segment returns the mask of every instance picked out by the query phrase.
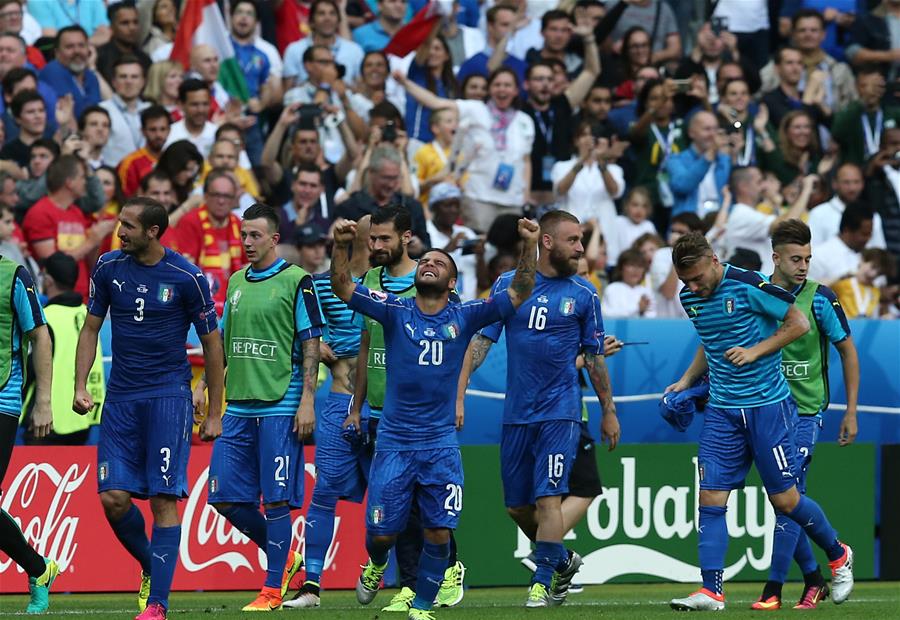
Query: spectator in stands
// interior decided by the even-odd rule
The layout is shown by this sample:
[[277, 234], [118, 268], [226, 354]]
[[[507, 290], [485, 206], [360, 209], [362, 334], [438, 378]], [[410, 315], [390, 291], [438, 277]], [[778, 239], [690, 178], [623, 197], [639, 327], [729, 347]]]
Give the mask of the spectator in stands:
[[733, 158], [743, 147], [741, 134], [732, 134], [733, 139], [729, 142], [729, 137], [719, 129], [717, 120], [712, 113], [703, 111], [695, 114], [691, 117], [688, 133], [691, 143], [689, 148], [665, 159], [664, 168], [667, 174], [674, 199], [672, 215], [684, 212], [696, 212], [702, 217], [705, 213], [718, 210], [722, 200], [721, 190], [728, 180]]
[[183, 217], [178, 224], [176, 238], [177, 250], [191, 262], [201, 269], [209, 282], [217, 313], [221, 316], [227, 292], [228, 278], [248, 263], [240, 235], [240, 218], [231, 211], [237, 206], [239, 186], [231, 171], [216, 168], [206, 178], [203, 189], [203, 204]]
[[[30, 89], [39, 91], [47, 104], [49, 110], [55, 109], [56, 97], [55, 91], [46, 82], [37, 82], [37, 72], [46, 66], [46, 61], [37, 62], [30, 57], [29, 52], [30, 48], [20, 36], [8, 32], [4, 33], [0, 30], [0, 81], [5, 81], [6, 76], [12, 72], [16, 72], [21, 76], [23, 70], [33, 77], [34, 85], [28, 85]], [[0, 99], [0, 113], [8, 104], [8, 100], [16, 93], [12, 93], [8, 98]], [[2, 89], [4, 93], [11, 91], [11, 87]], [[37, 52], [42, 61], [44, 56]], [[4, 9], [0, 6], [0, 16]], [[23, 79], [19, 77], [15, 82]], [[14, 4], [17, 0], [11, 0]]]
[[228, 170], [238, 182], [237, 203], [236, 209], [239, 215], [253, 204], [261, 200], [261, 193], [255, 178], [250, 170], [239, 165], [240, 153], [240, 142], [219, 138], [213, 145], [208, 160], [201, 174], [200, 183], [204, 181], [207, 174], [213, 169]]
[[78, 120], [78, 129], [88, 149], [87, 160], [88, 164], [92, 170], [97, 170], [102, 166], [110, 163], [105, 154], [111, 140], [111, 117], [109, 111], [101, 105], [105, 102], [100, 105], [88, 107]]
[[711, 19], [724, 19], [724, 28], [736, 36], [741, 57], [751, 67], [754, 72], [758, 71], [769, 61], [770, 43], [770, 24], [769, 5], [767, 0], [720, 0], [716, 4]]
[[45, 37], [56, 37], [68, 28], [76, 26], [84, 31], [86, 37], [90, 37], [90, 43], [95, 46], [100, 46], [106, 43], [110, 37], [110, 30], [105, 3], [101, 0], [81, 0], [73, 6], [57, 2], [35, 1], [28, 2], [28, 11], [41, 27], [41, 35]]
[[411, 196], [400, 192], [402, 171], [405, 164], [402, 153], [393, 146], [379, 145], [373, 151], [365, 174], [368, 178], [363, 185], [364, 189], [353, 192], [346, 201], [337, 206], [336, 216], [357, 221], [364, 216], [386, 206], [401, 206], [407, 209], [411, 215], [413, 237], [409, 246], [410, 255], [418, 256], [431, 245], [421, 204]]
[[144, 140], [141, 130], [141, 113], [152, 104], [141, 99], [141, 93], [145, 83], [144, 68], [135, 56], [121, 55], [116, 60], [112, 69], [113, 76], [111, 84], [114, 92], [111, 98], [101, 102], [100, 106], [108, 112], [111, 123], [110, 138], [103, 152], [104, 163], [117, 167], [125, 156], [143, 146]]
[[610, 120], [610, 113], [612, 109], [612, 92], [609, 87], [598, 82], [593, 84], [584, 100], [580, 109], [573, 119], [572, 124], [576, 128], [583, 122], [588, 122], [599, 127], [599, 131], [611, 136], [617, 134]]
[[530, 198], [537, 205], [548, 205], [554, 202], [553, 194], [552, 169], [556, 162], [568, 160], [573, 152], [574, 127], [563, 119], [572, 119], [574, 112], [581, 104], [600, 72], [599, 55], [592, 30], [585, 26], [575, 32], [584, 42], [585, 58], [582, 69], [577, 77], [561, 94], [552, 95], [553, 70], [546, 61], [538, 61], [529, 66], [526, 76], [526, 86], [528, 95], [522, 110], [531, 117], [536, 132], [531, 151], [531, 174]]
[[490, 98], [487, 104], [476, 101], [442, 99], [395, 73], [395, 78], [403, 84], [409, 94], [431, 109], [456, 108], [460, 119], [460, 130], [465, 137], [462, 152], [469, 177], [466, 186], [466, 200], [463, 209], [464, 223], [477, 231], [486, 231], [494, 219], [501, 213], [521, 213], [522, 205], [530, 204], [531, 166], [530, 153], [534, 138], [534, 124], [529, 116], [514, 107], [518, 92], [515, 72], [502, 66], [492, 74], [489, 83]]
[[365, 122], [369, 122], [369, 112], [375, 105], [387, 100], [399, 109], [405, 109], [405, 94], [402, 89], [389, 75], [389, 64], [387, 56], [382, 51], [373, 51], [365, 54], [354, 90], [349, 96], [350, 104], [355, 113]]
[[818, 246], [815, 260], [811, 262], [808, 274], [810, 278], [828, 286], [841, 279], [857, 272], [861, 259], [861, 254], [872, 237], [874, 212], [867, 206], [858, 202], [847, 206], [842, 216], [838, 235]]
[[47, 173], [47, 196], [36, 203], [29, 209], [23, 222], [23, 231], [28, 242], [31, 254], [40, 261], [57, 251], [64, 251], [79, 262], [79, 272], [75, 290], [86, 299], [88, 292], [88, 275], [93, 255], [104, 238], [113, 231], [115, 220], [103, 220], [91, 225], [89, 219], [75, 204], [76, 200], [86, 195], [87, 167], [81, 159], [72, 155], [62, 155], [49, 166]]
[[725, 245], [732, 252], [738, 248], [744, 248], [755, 252], [759, 255], [764, 273], [771, 273], [774, 267], [770, 237], [771, 232], [778, 223], [787, 219], [800, 218], [805, 215], [817, 177], [813, 175], [804, 176], [800, 198], [786, 212], [778, 214], [764, 214], [756, 208], [761, 199], [762, 187], [762, 174], [756, 166], [734, 168], [729, 179], [729, 186], [734, 198], [734, 204], [729, 211], [725, 232]]
[[886, 247], [900, 263], [900, 154], [900, 127], [887, 128], [882, 132], [879, 151], [866, 166], [866, 185], [863, 202], [874, 207], [881, 217]]
[[614, 202], [624, 194], [625, 188], [624, 172], [616, 162], [619, 151], [611, 148], [609, 134], [602, 133], [599, 128], [589, 122], [583, 122], [576, 128], [574, 140], [575, 155], [567, 161], [561, 161], [554, 164], [551, 175], [560, 208], [573, 214], [582, 222], [597, 221], [599, 229], [598, 234], [602, 233], [608, 241], [616, 238], [616, 206]]
[[[4, 201], [0, 203], [0, 255], [22, 265], [26, 265], [26, 259], [21, 245], [16, 235], [15, 209]], [[3, 192], [4, 196], [8, 194], [11, 187], [15, 191], [15, 180], [7, 173], [0, 170], [0, 188]]]
[[632, 126], [638, 119], [637, 109], [639, 96], [648, 80], [659, 80], [660, 74], [657, 68], [650, 66], [646, 66], [638, 70], [633, 81], [633, 88], [636, 96], [632, 99], [616, 101], [615, 84], [610, 84], [605, 77], [606, 73], [605, 68], [601, 77], [601, 82], [610, 85], [616, 106], [609, 112], [609, 120], [613, 127], [614, 134], [620, 136], [628, 136]]
[[[854, 163], [846, 163], [837, 168], [832, 181], [832, 187], [834, 194], [830, 200], [820, 204], [810, 211], [808, 222], [811, 233], [811, 239], [812, 247], [817, 250], [819, 245], [838, 235], [841, 218], [847, 205], [855, 202], [860, 199], [864, 191], [865, 183], [862, 169]], [[880, 215], [875, 212], [873, 220], [873, 233], [867, 247], [880, 248], [886, 248]]]
[[737, 47], [737, 39], [735, 35], [725, 30], [715, 33], [710, 23], [706, 21], [697, 33], [697, 38], [695, 46], [690, 55], [680, 62], [679, 75], [686, 73], [704, 73], [708, 82], [709, 103], [714, 104], [718, 103], [721, 97], [717, 82], [717, 73], [724, 63], [738, 61], [740, 57]]
[[282, 206], [282, 219], [279, 231], [283, 243], [289, 243], [294, 237], [296, 230], [309, 224], [320, 230], [328, 230], [331, 223], [325, 192], [324, 175], [323, 171], [313, 163], [298, 164], [293, 174], [293, 180], [291, 184], [291, 199]]
[[96, 73], [89, 67], [90, 47], [85, 29], [79, 25], [71, 25], [61, 29], [56, 36], [55, 47], [55, 59], [47, 64], [40, 74], [40, 79], [50, 85], [58, 97], [69, 95], [74, 99], [74, 111], [76, 118], [89, 106], [98, 104], [101, 100], [100, 84]]
[[719, 125], [728, 134], [740, 133], [744, 147], [737, 153], [734, 163], [741, 166], [755, 165], [757, 157], [756, 138], [759, 129], [765, 130], [765, 123], [761, 122], [759, 128], [755, 127], [756, 119], [750, 111], [750, 93], [748, 83], [742, 78], [727, 81], [723, 86], [719, 103], [716, 110], [719, 117]]
[[427, 223], [427, 227], [431, 241], [432, 247], [442, 249], [452, 256], [458, 268], [459, 273], [456, 287], [462, 301], [467, 301], [476, 299], [478, 290], [490, 284], [487, 280], [487, 266], [484, 260], [485, 249], [484, 240], [471, 229], [457, 224], [461, 213], [462, 194], [457, 186], [449, 183], [440, 183], [433, 188], [429, 198], [429, 207], [432, 217]]
[[174, 0], [141, 0], [138, 6], [141, 16], [140, 23], [142, 27], [142, 49], [146, 54], [153, 55], [156, 50], [163, 47], [172, 45], [177, 30], [178, 20], [178, 8]]
[[479, 74], [471, 74], [463, 81], [461, 86], [463, 99], [471, 100], [486, 101], [488, 96], [488, 82], [486, 77]]
[[179, 88], [184, 79], [184, 70], [180, 63], [173, 61], [163, 61], [153, 63], [147, 77], [147, 83], [143, 93], [143, 99], [162, 106], [169, 112], [172, 123], [182, 119], [182, 114], [179, 108]]
[[453, 148], [454, 142], [459, 145], [459, 140], [455, 140], [459, 124], [458, 116], [455, 110], [448, 108], [436, 111], [431, 114], [430, 121], [431, 129], [434, 139], [429, 143], [424, 145], [415, 152], [413, 166], [419, 182], [419, 199], [424, 204], [428, 204], [428, 194], [431, 188], [440, 183], [459, 183], [456, 173], [458, 161], [458, 147], [455, 152]]
[[144, 146], [126, 155], [121, 161], [118, 168], [118, 172], [124, 195], [127, 199], [136, 194], [140, 186], [141, 179], [153, 169], [161, 155], [164, 146], [169, 136], [171, 124], [169, 115], [165, 108], [159, 105], [151, 105], [141, 112], [140, 120]]
[[[465, 0], [461, 3], [456, 0], [449, 14], [442, 17], [441, 32], [448, 44], [454, 69], [454, 75], [458, 72], [464, 61], [485, 49], [486, 45], [486, 38], [482, 31], [477, 27], [480, 15], [480, 7], [477, 0]], [[413, 8], [420, 4], [424, 6], [424, 0], [412, 0]]]
[[203, 167], [204, 157], [193, 143], [187, 140], [178, 140], [164, 147], [163, 151], [155, 167], [166, 173], [172, 182], [178, 204], [184, 203], [193, 190], [196, 179]]
[[[417, 49], [407, 72], [407, 79], [426, 88], [438, 97], [447, 98], [457, 98], [459, 94], [458, 84], [454, 75], [452, 60], [448, 43], [442, 36], [437, 34], [437, 29], [433, 29], [431, 34]], [[430, 119], [431, 111], [411, 97], [406, 97], [405, 120], [409, 139], [422, 143], [430, 142], [434, 137], [430, 129]]]
[[774, 72], [778, 80], [778, 85], [763, 97], [762, 102], [768, 107], [769, 121], [774, 127], [779, 127], [783, 119], [789, 112], [801, 109], [807, 112], [817, 125], [828, 125], [832, 110], [825, 105], [826, 89], [825, 73], [814, 71], [804, 83], [804, 74], [803, 55], [798, 49], [791, 47], [783, 47], [776, 52], [774, 58]]
[[486, 79], [493, 70], [501, 66], [511, 69], [514, 73], [519, 84], [524, 81], [527, 64], [520, 58], [507, 53], [507, 43], [515, 25], [517, 16], [516, 10], [508, 4], [497, 4], [486, 11], [487, 37], [487, 47], [482, 51], [470, 57], [461, 65], [457, 76], [459, 80], [464, 82], [471, 74], [483, 75]]
[[208, 120], [211, 103], [211, 96], [209, 87], [204, 81], [196, 79], [187, 79], [182, 82], [178, 89], [179, 97], [179, 105], [183, 115], [182, 119], [172, 125], [166, 144], [168, 146], [180, 140], [188, 140], [195, 144], [203, 157], [207, 157], [215, 140], [216, 126]]
[[758, 159], [760, 167], [764, 170], [774, 172], [783, 185], [787, 185], [798, 177], [815, 173], [822, 158], [822, 154], [813, 118], [803, 109], [788, 112], [782, 119], [778, 131], [777, 147], [770, 141], [764, 139]]
[[47, 121], [46, 107], [43, 99], [37, 91], [31, 90], [24, 90], [14, 96], [10, 104], [10, 110], [14, 121], [19, 129], [18, 136], [6, 141], [0, 152], [0, 160], [10, 160], [22, 168], [27, 167], [28, 163], [29, 148], [35, 141], [44, 137]]
[[645, 234], [656, 234], [656, 229], [649, 219], [652, 213], [652, 205], [649, 193], [644, 187], [636, 187], [629, 191], [623, 202], [623, 213], [617, 216], [614, 228], [605, 233], [607, 248], [608, 264], [615, 267], [618, 263], [618, 258], [621, 253], [631, 247]]
[[872, 10], [858, 15], [853, 24], [851, 42], [846, 51], [847, 56], [855, 66], [863, 66], [867, 64], [878, 64], [889, 81], [895, 80], [900, 73], [900, 30], [896, 26], [897, 20], [900, 20], [900, 0], [884, 0]]
[[297, 229], [293, 237], [293, 241], [298, 253], [298, 265], [312, 275], [325, 270], [327, 259], [326, 252], [327, 236], [324, 230], [313, 224], [307, 224]]
[[25, 56], [32, 67], [39, 70], [45, 66], [46, 60], [41, 52], [31, 44], [35, 39], [25, 39], [26, 29], [24, 23], [24, 13], [22, 0], [0, 0], [0, 32], [7, 33], [3, 36], [19, 39]]
[[[60, 154], [60, 147], [54, 140], [42, 138], [32, 143], [28, 150], [28, 164], [24, 178], [17, 179], [16, 186], [16, 220], [21, 222], [27, 210], [36, 202], [46, 195], [46, 182], [45, 175], [48, 167]], [[70, 138], [66, 145], [71, 145], [75, 140]]]
[[[575, 25], [574, 17], [565, 11], [558, 9], [551, 9], [543, 14], [541, 18], [541, 36], [543, 40], [543, 46], [531, 48], [525, 56], [525, 61], [531, 66], [540, 61], [556, 59], [564, 64], [566, 73], [573, 79], [582, 71], [583, 59], [570, 51]], [[585, 24], [581, 26], [583, 32], [578, 36], [582, 36], [589, 31], [593, 41], [593, 28]]]
[[407, 0], [377, 0], [377, 18], [373, 21], [357, 28], [353, 32], [353, 39], [366, 52], [383, 49], [394, 35], [403, 25], [407, 11]]
[[[798, 88], [802, 91], [808, 90], [813, 83], [821, 80], [824, 96], [823, 105], [832, 110], [843, 108], [856, 99], [857, 95], [852, 72], [847, 64], [839, 62], [825, 52], [822, 48], [826, 32], [826, 23], [822, 14], [814, 9], [801, 9], [792, 16], [791, 43], [801, 54], [804, 67], [803, 77]], [[779, 77], [776, 73], [774, 62], [770, 61], [761, 71], [762, 92], [767, 93], [778, 87]]]
[[682, 54], [682, 45], [676, 18], [671, 6], [663, 0], [631, 0], [612, 32], [612, 38], [619, 41], [625, 32], [635, 26], [640, 26], [650, 35], [651, 51], [650, 64], [661, 65], [671, 61], [679, 61]]
[[614, 94], [618, 99], [629, 100], [634, 99], [640, 92], [635, 81], [637, 74], [642, 68], [651, 66], [651, 44], [649, 34], [641, 26], [634, 26], [624, 33], [621, 46], [618, 62], [606, 64], [604, 79], [615, 85]]
[[96, 55], [96, 70], [110, 85], [115, 78], [115, 69], [120, 58], [127, 56], [136, 60], [142, 67], [142, 75], [146, 74], [152, 63], [150, 57], [141, 49], [139, 15], [133, 0], [125, 0], [109, 5], [107, 12], [111, 30], [111, 38], [109, 42], [97, 48]]
[[612, 318], [652, 318], [656, 316], [656, 312], [652, 290], [642, 283], [646, 275], [647, 269], [644, 258], [637, 249], [631, 248], [622, 252], [612, 277], [613, 281], [605, 287], [602, 296], [602, 306], [604, 316]]
[[[334, 0], [314, 0], [310, 6], [310, 34], [288, 46], [284, 54], [284, 62], [283, 83], [286, 90], [306, 81], [308, 77], [303, 60], [304, 53], [312, 45], [321, 45], [330, 49], [337, 64], [344, 67], [345, 72], [342, 79], [350, 85], [359, 77], [365, 53], [359, 44], [343, 36], [340, 32], [345, 18], [339, 4]], [[383, 75], [389, 73], [386, 66]], [[364, 68], [362, 75], [364, 79], [366, 75]]]
[[859, 265], [855, 273], [839, 280], [830, 286], [837, 297], [845, 313], [848, 318], [880, 318], [880, 311], [881, 291], [876, 282], [880, 279], [886, 278], [890, 280], [896, 276], [896, 262], [893, 256], [884, 249], [869, 248], [862, 251]]
[[[172, 181], [166, 173], [160, 169], [154, 169], [141, 179], [139, 195], [146, 196], [158, 201], [170, 212], [170, 226], [174, 226], [178, 223], [173, 221], [173, 212], [177, 206], [175, 191]], [[187, 214], [184, 211], [181, 215]]]
[[836, 111], [831, 130], [832, 136], [839, 145], [842, 161], [855, 163], [860, 166], [879, 152], [881, 134], [884, 128], [897, 127], [900, 122], [900, 106], [883, 104], [886, 88], [886, 82], [884, 77], [876, 66], [869, 65], [858, 68], [856, 82], [860, 98]]

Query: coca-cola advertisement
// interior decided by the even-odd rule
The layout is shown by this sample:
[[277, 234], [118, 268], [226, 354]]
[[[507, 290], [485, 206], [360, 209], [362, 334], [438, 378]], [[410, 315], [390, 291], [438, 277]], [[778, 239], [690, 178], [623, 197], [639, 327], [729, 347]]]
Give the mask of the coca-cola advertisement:
[[[15, 447], [10, 466], [5, 478], [1, 507], [18, 521], [27, 540], [43, 555], [54, 558], [60, 566], [60, 574], [53, 590], [72, 592], [111, 591], [134, 591], [141, 581], [138, 563], [121, 546], [106, 521], [97, 493], [96, 447]], [[207, 504], [207, 483], [211, 446], [193, 446], [188, 470], [189, 497], [179, 503], [183, 529], [178, 563], [173, 590], [250, 590], [260, 588], [265, 578], [265, 554]], [[337, 511], [334, 538], [326, 558], [322, 584], [330, 588], [352, 588], [366, 559], [364, 544], [364, 511], [361, 505], [340, 501]], [[304, 518], [315, 480], [314, 447], [306, 449], [305, 505], [303, 511], [293, 511], [293, 548], [304, 552]], [[0, 552], [0, 593], [27, 593], [27, 579], [21, 569]], [[152, 521], [147, 501], [136, 501], [144, 513], [149, 535]], [[105, 566], [116, 567], [101, 574], [96, 571], [98, 554], [103, 556]]]

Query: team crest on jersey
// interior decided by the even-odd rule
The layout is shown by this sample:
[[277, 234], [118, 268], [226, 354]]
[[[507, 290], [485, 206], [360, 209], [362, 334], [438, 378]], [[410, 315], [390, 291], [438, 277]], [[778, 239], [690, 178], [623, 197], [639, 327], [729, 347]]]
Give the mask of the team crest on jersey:
[[726, 314], [733, 314], [735, 307], [735, 298], [726, 298], [724, 302], [724, 308]]
[[443, 327], [443, 331], [445, 336], [451, 339], [455, 339], [459, 334], [460, 330], [457, 324], [453, 323], [449, 323]]
[[385, 302], [388, 298], [387, 294], [382, 291], [376, 290], [370, 290], [370, 297], [374, 300], [380, 302]]
[[99, 481], [103, 482], [107, 479], [109, 475], [108, 466], [108, 462], [103, 462], [98, 465], [98, 475]]
[[140, 284], [135, 290], [139, 293], [145, 294], [149, 292], [149, 290], [147, 286], [143, 284]]
[[371, 510], [371, 522], [376, 525], [382, 523], [385, 518], [384, 508], [381, 506], [373, 506]]
[[559, 308], [562, 315], [567, 316], [573, 314], [575, 311], [575, 299], [570, 297], [565, 297], [562, 301]]
[[173, 285], [168, 284], [160, 284], [159, 287], [157, 296], [159, 301], [163, 303], [169, 303], [174, 297], [175, 290]]
[[537, 303], [545, 304], [549, 302], [548, 296], [544, 295], [540, 295], [537, 299]]
[[217, 476], [212, 476], [209, 480], [209, 493], [214, 494], [218, 491], [219, 487], [219, 482]]

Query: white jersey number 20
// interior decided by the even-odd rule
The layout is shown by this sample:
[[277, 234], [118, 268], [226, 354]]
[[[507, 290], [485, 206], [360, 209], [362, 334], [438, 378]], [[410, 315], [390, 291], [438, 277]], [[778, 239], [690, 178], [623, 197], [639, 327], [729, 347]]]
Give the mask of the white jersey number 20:
[[418, 364], [422, 366], [436, 365], [441, 365], [443, 360], [443, 341], [432, 341], [422, 339], [418, 344], [423, 348], [418, 358]]

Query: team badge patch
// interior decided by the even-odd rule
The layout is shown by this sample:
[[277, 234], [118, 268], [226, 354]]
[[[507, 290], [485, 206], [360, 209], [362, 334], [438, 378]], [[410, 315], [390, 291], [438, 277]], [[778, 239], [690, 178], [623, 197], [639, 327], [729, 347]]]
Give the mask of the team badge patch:
[[734, 298], [726, 298], [724, 302], [724, 309], [726, 314], [733, 314], [735, 307], [735, 302]]
[[575, 299], [570, 297], [565, 297], [562, 301], [559, 308], [562, 315], [567, 316], [573, 314], [575, 310]]
[[209, 494], [215, 494], [219, 488], [219, 484], [217, 476], [214, 476], [209, 478]]
[[371, 522], [376, 525], [381, 523], [385, 520], [385, 515], [384, 510], [382, 506], [373, 506], [371, 510]]
[[157, 297], [159, 301], [163, 303], [167, 303], [171, 302], [174, 297], [175, 293], [175, 289], [173, 285], [167, 284], [160, 284], [158, 290]]
[[443, 331], [444, 335], [450, 339], [455, 339], [459, 335], [460, 331], [459, 327], [454, 323], [449, 323], [443, 327]]
[[98, 465], [98, 475], [99, 481], [103, 482], [107, 479], [109, 475], [108, 466], [108, 462], [103, 462]]

